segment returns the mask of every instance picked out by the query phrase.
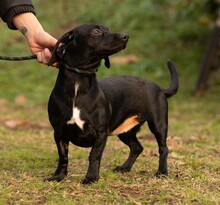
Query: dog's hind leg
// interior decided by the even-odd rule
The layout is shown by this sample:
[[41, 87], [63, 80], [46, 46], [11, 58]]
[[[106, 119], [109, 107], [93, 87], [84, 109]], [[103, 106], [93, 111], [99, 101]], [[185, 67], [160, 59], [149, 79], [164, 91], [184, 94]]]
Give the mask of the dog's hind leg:
[[61, 135], [55, 132], [54, 134], [54, 138], [57, 146], [59, 156], [59, 160], [57, 168], [53, 176], [49, 178], [46, 179], [46, 181], [62, 181], [67, 174], [68, 158], [68, 151], [69, 141], [64, 138], [61, 137]]
[[141, 144], [138, 140], [136, 136], [136, 134], [139, 130], [140, 126], [136, 126], [135, 128], [130, 131], [129, 132], [118, 135], [119, 139], [130, 148], [130, 153], [127, 159], [122, 166], [118, 166], [112, 171], [117, 172], [129, 172], [131, 169], [133, 165], [137, 158], [143, 150], [143, 148]]
[[167, 159], [169, 150], [168, 149], [166, 141], [167, 137], [167, 119], [165, 122], [163, 121], [155, 123], [149, 122], [148, 123], [150, 129], [153, 134], [154, 134], [158, 144], [159, 150], [159, 165], [158, 169], [156, 173], [156, 176], [164, 175], [168, 175], [167, 166]]

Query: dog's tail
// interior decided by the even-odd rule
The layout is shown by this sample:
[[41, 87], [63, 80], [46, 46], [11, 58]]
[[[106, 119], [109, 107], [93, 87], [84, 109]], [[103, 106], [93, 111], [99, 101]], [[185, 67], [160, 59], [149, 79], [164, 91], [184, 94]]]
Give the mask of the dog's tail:
[[167, 98], [171, 97], [172, 96], [177, 93], [179, 85], [179, 81], [177, 72], [176, 71], [174, 64], [169, 60], [167, 61], [167, 65], [170, 71], [171, 79], [170, 86], [166, 89], [162, 89]]

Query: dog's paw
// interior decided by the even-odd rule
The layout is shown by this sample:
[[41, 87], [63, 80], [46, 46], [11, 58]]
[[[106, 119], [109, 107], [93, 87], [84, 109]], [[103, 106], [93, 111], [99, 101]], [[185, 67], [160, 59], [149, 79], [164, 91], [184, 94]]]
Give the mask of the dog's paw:
[[63, 173], [62, 173], [58, 175], [55, 175], [51, 177], [44, 179], [44, 181], [55, 181], [59, 182], [63, 180], [64, 179], [66, 175]]
[[130, 172], [131, 168], [129, 167], [118, 166], [112, 171], [114, 172], [118, 172], [123, 173]]
[[81, 181], [81, 184], [86, 185], [90, 185], [90, 184], [98, 182], [98, 179], [96, 179], [89, 177], [87, 177]]
[[160, 171], [158, 170], [155, 174], [156, 177], [164, 177], [164, 178], [168, 176], [168, 171], [167, 170], [165, 171]]

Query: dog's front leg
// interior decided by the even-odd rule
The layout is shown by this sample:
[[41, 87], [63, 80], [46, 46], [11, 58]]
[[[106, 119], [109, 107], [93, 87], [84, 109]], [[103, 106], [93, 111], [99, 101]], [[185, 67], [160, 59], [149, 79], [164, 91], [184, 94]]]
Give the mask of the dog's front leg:
[[68, 151], [69, 141], [62, 137], [62, 135], [55, 132], [54, 134], [54, 138], [57, 146], [59, 156], [59, 160], [57, 168], [53, 176], [49, 178], [45, 179], [48, 181], [62, 181], [67, 174], [68, 173], [67, 169], [68, 163]]
[[107, 139], [107, 135], [108, 136], [106, 132], [102, 132], [104, 133], [99, 133], [97, 139], [96, 139], [94, 144], [91, 150], [89, 157], [89, 165], [88, 170], [86, 176], [82, 182], [80, 183], [85, 184], [90, 184], [98, 181], [99, 179], [99, 173], [100, 165], [102, 154], [104, 150], [106, 143]]

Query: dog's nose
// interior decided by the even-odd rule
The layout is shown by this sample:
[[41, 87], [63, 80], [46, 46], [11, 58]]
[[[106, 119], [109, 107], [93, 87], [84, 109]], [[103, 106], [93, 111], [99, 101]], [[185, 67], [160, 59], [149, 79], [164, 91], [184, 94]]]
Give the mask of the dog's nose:
[[129, 35], [124, 33], [122, 33], [121, 35], [120, 33], [120, 37], [123, 41], [127, 41], [129, 39]]

